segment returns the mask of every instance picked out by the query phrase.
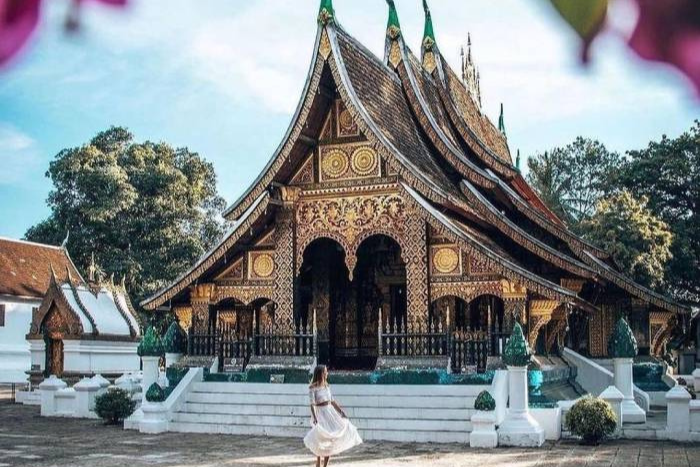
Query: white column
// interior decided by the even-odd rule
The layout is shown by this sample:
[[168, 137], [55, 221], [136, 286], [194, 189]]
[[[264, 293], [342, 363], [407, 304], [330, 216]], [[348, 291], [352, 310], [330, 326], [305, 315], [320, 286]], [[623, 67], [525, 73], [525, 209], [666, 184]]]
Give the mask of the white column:
[[692, 373], [693, 379], [694, 389], [696, 393], [700, 393], [700, 368], [696, 368]]
[[667, 424], [666, 431], [670, 439], [679, 440], [687, 440], [690, 432], [690, 403], [691, 397], [687, 390], [679, 385], [677, 385], [667, 392], [665, 397], [667, 402]]
[[166, 368], [169, 368], [175, 364], [179, 362], [182, 356], [182, 353], [172, 353], [166, 352], [165, 355], [165, 362]]
[[646, 423], [646, 414], [642, 408], [638, 406], [634, 399], [633, 386], [633, 358], [614, 358], [614, 379], [615, 387], [623, 394], [624, 398], [622, 402], [622, 417], [623, 423]]
[[151, 385], [157, 382], [159, 377], [159, 363], [160, 357], [156, 356], [143, 356], [142, 359], [143, 366], [142, 389], [142, 404], [146, 404], [146, 394]]
[[52, 375], [39, 384], [39, 389], [41, 393], [41, 416], [52, 416], [56, 415], [56, 411], [55, 396], [57, 391], [67, 387], [66, 383], [54, 375]]
[[624, 399], [624, 395], [614, 386], [610, 386], [601, 393], [599, 397], [604, 400], [610, 404], [615, 414], [616, 420], [616, 425], [615, 436], [619, 436], [621, 432], [622, 426], [622, 402]]
[[481, 448], [495, 448], [498, 444], [498, 435], [495, 428], [496, 418], [495, 411], [481, 411], [477, 411], [471, 416], [472, 430], [469, 437], [470, 447]]
[[100, 384], [92, 379], [86, 377], [73, 386], [76, 393], [76, 416], [82, 418], [94, 418], [95, 399], [101, 388]]
[[538, 447], [544, 443], [545, 438], [544, 431], [529, 412], [528, 403], [527, 366], [519, 367], [508, 366], [509, 407], [506, 417], [498, 430], [498, 441], [500, 445]]

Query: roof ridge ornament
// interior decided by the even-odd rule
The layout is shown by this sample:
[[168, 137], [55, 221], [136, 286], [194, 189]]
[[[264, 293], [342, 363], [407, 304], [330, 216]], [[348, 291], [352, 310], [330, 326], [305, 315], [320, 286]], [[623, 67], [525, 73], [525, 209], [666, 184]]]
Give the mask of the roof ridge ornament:
[[335, 19], [335, 13], [333, 5], [332, 0], [321, 0], [318, 16], [318, 23], [324, 26], [330, 23], [334, 23]]
[[504, 107], [503, 103], [501, 103], [500, 108], [500, 113], [498, 123], [498, 128], [501, 133], [505, 136], [507, 136], [504, 121]]
[[521, 172], [521, 160], [520, 151], [521, 150], [517, 149], [516, 161], [515, 162], [516, 170], [519, 172]]
[[389, 7], [389, 13], [387, 27], [387, 36], [392, 40], [396, 40], [401, 34], [401, 29], [397, 11], [396, 9], [394, 0], [386, 0]]
[[423, 6], [425, 14], [425, 20], [424, 35], [423, 39], [422, 44], [424, 51], [431, 51], [436, 43], [433, 26], [431, 13], [427, 3], [427, 0], [423, 0]]
[[70, 234], [70, 230], [66, 230], [66, 235], [60, 246], [62, 249], [66, 249]]

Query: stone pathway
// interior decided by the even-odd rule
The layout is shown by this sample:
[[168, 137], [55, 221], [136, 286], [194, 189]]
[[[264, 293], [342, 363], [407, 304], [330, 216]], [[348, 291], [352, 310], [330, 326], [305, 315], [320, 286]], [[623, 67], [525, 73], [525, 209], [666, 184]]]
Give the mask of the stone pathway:
[[[0, 400], [0, 467], [18, 466], [47, 467], [129, 467], [162, 466], [167, 467], [248, 466], [259, 467], [266, 466], [297, 467], [313, 465], [313, 460], [300, 439], [292, 439], [183, 434], [170, 433], [156, 436], [150, 436], [103, 425], [98, 421], [39, 417], [39, 408], [12, 404], [5, 400]], [[380, 443], [368, 443], [331, 461], [331, 466], [362, 467], [372, 466], [431, 467], [461, 466], [478, 467], [506, 466], [521, 467], [605, 467], [700, 467], [700, 446], [655, 442], [613, 442], [594, 448], [580, 446], [574, 442], [546, 443], [545, 448], [532, 450], [503, 448], [492, 450], [473, 450], [463, 445], [447, 445]]]

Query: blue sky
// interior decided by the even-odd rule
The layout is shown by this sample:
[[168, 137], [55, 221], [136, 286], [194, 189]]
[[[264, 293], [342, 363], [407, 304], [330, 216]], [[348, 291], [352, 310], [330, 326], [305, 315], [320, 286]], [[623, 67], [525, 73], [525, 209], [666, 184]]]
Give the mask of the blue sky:
[[[21, 237], [27, 228], [49, 215], [45, 200], [52, 185], [44, 174], [59, 149], [80, 145], [110, 125], [125, 125], [141, 140], [162, 140], [197, 151], [214, 163], [219, 179], [219, 192], [231, 203], [252, 181], [280, 141], [303, 86], [315, 33], [318, 0], [132, 0], [128, 10], [115, 10], [86, 2], [83, 31], [75, 37], [66, 37], [61, 28], [68, 1], [46, 1], [41, 29], [23, 55], [9, 68], [0, 72], [0, 220], [0, 236]], [[593, 65], [584, 69], [577, 62], [577, 41], [543, 0], [431, 0], [438, 45], [454, 67], [459, 67], [459, 49], [471, 31], [475, 59], [480, 69], [484, 111], [495, 121], [503, 101], [511, 151], [519, 148], [524, 156], [569, 142], [579, 135], [596, 138], [616, 151], [639, 148], [662, 135], [677, 136], [700, 117], [700, 108], [685, 80], [668, 68], [640, 63], [622, 43], [635, 14], [621, 0], [612, 18], [618, 32], [606, 34], [593, 45]], [[387, 10], [381, 0], [335, 0], [336, 14], [343, 26], [377, 54], [382, 54]], [[396, 0], [404, 35], [414, 50], [418, 50], [424, 24], [420, 0]]]

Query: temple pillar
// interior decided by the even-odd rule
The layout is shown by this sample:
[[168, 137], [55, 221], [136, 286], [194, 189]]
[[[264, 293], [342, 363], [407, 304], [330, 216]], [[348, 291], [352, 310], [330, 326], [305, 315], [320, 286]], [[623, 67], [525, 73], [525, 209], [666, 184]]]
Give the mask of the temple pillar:
[[402, 251], [402, 256], [406, 264], [407, 311], [408, 322], [427, 322], [429, 306], [428, 259], [427, 230], [425, 222], [416, 215], [408, 215], [406, 219], [406, 234], [404, 242], [408, 251]]
[[209, 325], [209, 307], [215, 292], [215, 285], [210, 283], [206, 283], [202, 284], [198, 284], [191, 287], [190, 295], [192, 330], [196, 333], [206, 332]]
[[299, 190], [291, 187], [280, 187], [280, 196], [283, 203], [277, 214], [275, 232], [275, 285], [272, 298], [276, 305], [274, 321], [275, 327], [280, 334], [290, 335], [294, 333], [294, 294], [296, 272], [295, 257], [295, 240], [294, 207], [299, 195]]
[[551, 300], [530, 300], [530, 307], [528, 333], [528, 343], [530, 348], [534, 349], [540, 332], [549, 322], [551, 319], [554, 311], [560, 304], [559, 302]]
[[526, 306], [527, 290], [523, 287], [516, 283], [511, 282], [507, 280], [502, 280], [502, 295], [504, 306], [504, 329], [511, 329], [516, 321], [525, 325], [526, 313]]

